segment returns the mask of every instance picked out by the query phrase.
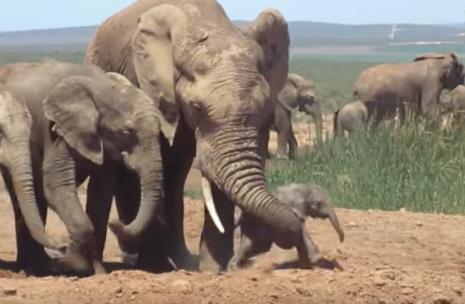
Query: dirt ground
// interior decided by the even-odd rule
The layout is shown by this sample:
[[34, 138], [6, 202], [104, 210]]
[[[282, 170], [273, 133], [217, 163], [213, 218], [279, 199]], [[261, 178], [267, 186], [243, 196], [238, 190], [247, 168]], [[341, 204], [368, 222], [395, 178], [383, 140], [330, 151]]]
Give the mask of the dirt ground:
[[[43, 304], [54, 303], [115, 303], [196, 303], [205, 304], [228, 303], [374, 303], [378, 304], [397, 303], [436, 304], [465, 303], [465, 217], [458, 216], [411, 213], [404, 210], [396, 212], [370, 211], [366, 212], [341, 209], [336, 209], [346, 233], [346, 241], [340, 244], [328, 221], [307, 221], [307, 227], [323, 254], [329, 258], [335, 258], [345, 269], [336, 271], [319, 268], [304, 270], [283, 267], [286, 263], [296, 258], [296, 251], [273, 248], [271, 252], [258, 257], [250, 268], [221, 275], [181, 271], [163, 274], [154, 274], [141, 271], [120, 270], [104, 275], [99, 275], [87, 278], [63, 277], [33, 278], [9, 270], [15, 255], [14, 224], [8, 196], [0, 192], [0, 221], [3, 227], [0, 232], [0, 304], [19, 303]], [[186, 236], [191, 251], [196, 254], [203, 218], [203, 202], [186, 199]], [[109, 232], [104, 257], [106, 262], [119, 262], [119, 251], [113, 235]], [[52, 235], [66, 235], [63, 226], [53, 214], [46, 225]], [[190, 186], [195, 187], [198, 182], [198, 173], [190, 176]]]

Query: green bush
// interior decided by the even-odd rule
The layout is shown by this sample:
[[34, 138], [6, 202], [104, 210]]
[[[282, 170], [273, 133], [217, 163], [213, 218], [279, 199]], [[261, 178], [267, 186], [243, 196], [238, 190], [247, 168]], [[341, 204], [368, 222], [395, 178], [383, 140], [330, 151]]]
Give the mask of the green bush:
[[268, 180], [272, 187], [293, 182], [313, 182], [326, 187], [331, 194], [337, 206], [349, 208], [395, 210], [402, 208], [413, 211], [451, 213], [465, 213], [465, 136], [462, 132], [442, 131], [435, 133], [428, 132], [417, 126], [408, 126], [392, 132], [386, 129], [363, 131], [353, 134], [348, 141], [332, 140], [311, 152], [300, 156], [297, 160], [289, 162], [277, 161], [267, 169]]

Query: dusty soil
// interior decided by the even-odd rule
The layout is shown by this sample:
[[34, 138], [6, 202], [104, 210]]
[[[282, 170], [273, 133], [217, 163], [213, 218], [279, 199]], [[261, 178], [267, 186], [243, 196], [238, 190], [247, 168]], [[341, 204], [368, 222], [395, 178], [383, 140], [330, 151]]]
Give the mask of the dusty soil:
[[[164, 274], [153, 274], [140, 271], [115, 271], [109, 274], [80, 279], [72, 277], [51, 277], [39, 278], [29, 277], [4, 269], [0, 270], [0, 303], [98, 303], [253, 303], [465, 303], [465, 217], [376, 211], [366, 212], [338, 209], [337, 211], [346, 231], [346, 242], [340, 243], [328, 222], [312, 221], [306, 223], [320, 249], [329, 258], [336, 258], [343, 267], [344, 271], [335, 271], [318, 268], [309, 270], [297, 269], [278, 269], [284, 264], [296, 258], [295, 250], [286, 251], [276, 248], [264, 255], [258, 257], [249, 269], [221, 275], [181, 271]], [[11, 211], [5, 199], [0, 204], [0, 216], [3, 228], [1, 232], [0, 259], [6, 261], [14, 261], [14, 238]], [[187, 240], [192, 251], [196, 252], [203, 213], [202, 202], [189, 200], [186, 204]], [[119, 261], [119, 255], [113, 236], [109, 234], [105, 255], [105, 261]], [[53, 234], [64, 235], [64, 229], [53, 216], [48, 224]]]
[[[295, 269], [283, 267], [296, 258], [295, 250], [285, 251], [277, 248], [257, 258], [251, 268], [222, 275], [181, 271], [163, 274], [154, 274], [141, 271], [119, 270], [106, 275], [100, 275], [87, 278], [63, 277], [33, 278], [10, 270], [15, 257], [14, 225], [8, 197], [0, 190], [0, 220], [2, 224], [0, 250], [0, 303], [32, 303], [36, 304], [61, 303], [199, 303], [203, 304], [226, 303], [431, 303], [439, 304], [465, 303], [465, 217], [444, 215], [415, 214], [404, 211], [392, 212], [372, 211], [366, 212], [340, 209], [336, 210], [347, 234], [345, 243], [339, 243], [336, 235], [327, 221], [308, 221], [307, 227], [324, 255], [339, 262], [345, 270], [309, 269]], [[203, 207], [201, 201], [186, 199], [186, 238], [193, 253], [197, 252], [200, 231], [203, 220]], [[119, 251], [113, 236], [109, 232], [104, 257], [106, 262], [119, 262]], [[52, 213], [46, 228], [54, 235], [66, 236], [64, 227]], [[195, 188], [198, 184], [198, 172], [193, 171], [188, 184]], [[303, 133], [307, 126], [297, 126], [299, 140], [306, 144]]]

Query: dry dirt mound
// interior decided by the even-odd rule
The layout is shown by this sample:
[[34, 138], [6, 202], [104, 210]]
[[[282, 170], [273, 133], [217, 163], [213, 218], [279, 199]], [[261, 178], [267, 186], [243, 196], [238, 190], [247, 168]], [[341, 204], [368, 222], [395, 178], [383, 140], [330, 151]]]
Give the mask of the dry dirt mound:
[[[258, 257], [250, 269], [222, 275], [186, 272], [182, 271], [158, 275], [139, 271], [116, 271], [110, 274], [81, 279], [60, 277], [34, 278], [0, 269], [0, 303], [82, 303], [251, 303], [465, 303], [465, 217], [376, 211], [366, 212], [339, 209], [337, 211], [346, 231], [346, 241], [341, 244], [328, 222], [314, 221], [308, 223], [308, 228], [324, 255], [337, 258], [345, 271], [282, 269], [276, 269], [276, 265], [292, 260], [297, 256], [295, 250], [285, 251], [275, 248], [268, 254]], [[13, 261], [14, 255], [13, 223], [8, 203], [0, 202], [0, 221], [2, 225], [0, 249], [0, 260]], [[186, 215], [187, 239], [193, 252], [197, 251], [199, 233], [203, 220], [203, 207], [200, 201], [189, 201], [186, 205]], [[118, 261], [118, 250], [113, 236], [109, 235], [105, 256], [106, 261]], [[64, 234], [63, 228], [53, 216], [47, 227], [55, 234]]]

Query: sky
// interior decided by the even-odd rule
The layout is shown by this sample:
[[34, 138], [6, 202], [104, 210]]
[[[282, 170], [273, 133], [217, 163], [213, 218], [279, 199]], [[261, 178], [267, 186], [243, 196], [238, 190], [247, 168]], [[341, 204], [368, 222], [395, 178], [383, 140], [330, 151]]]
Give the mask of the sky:
[[[465, 22], [465, 0], [325, 0], [219, 0], [231, 19], [251, 20], [255, 18], [262, 9], [270, 7], [280, 10], [288, 21], [302, 20], [354, 24], [379, 23], [444, 23]], [[0, 32], [9, 31], [93, 25], [99, 24], [108, 17], [133, 2], [133, 0], [81, 0], [77, 1], [61, 0], [1, 0], [0, 7]]]

